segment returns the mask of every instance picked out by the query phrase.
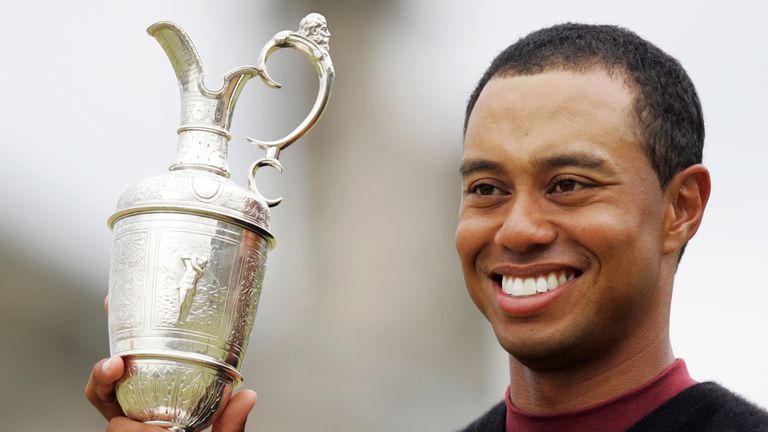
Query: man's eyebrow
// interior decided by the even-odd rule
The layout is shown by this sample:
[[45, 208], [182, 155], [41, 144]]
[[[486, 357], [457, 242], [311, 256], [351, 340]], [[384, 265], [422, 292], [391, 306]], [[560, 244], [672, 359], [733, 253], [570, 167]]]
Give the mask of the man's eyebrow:
[[[556, 155], [539, 158], [533, 161], [534, 167], [539, 170], [547, 170], [566, 167], [574, 167], [597, 171], [604, 171], [608, 173], [614, 172], [607, 160], [593, 154], [589, 153], [576, 152]], [[501, 164], [497, 162], [485, 159], [468, 159], [463, 162], [459, 170], [462, 177], [466, 177], [478, 172], [489, 172], [498, 173], [504, 170]]]
[[498, 163], [493, 161], [482, 159], [470, 159], [468, 160], [464, 160], [459, 170], [461, 176], [466, 177], [477, 172], [489, 171], [492, 172], [499, 172], [503, 171], [502, 166]]
[[537, 159], [532, 163], [536, 168], [542, 170], [566, 167], [574, 167], [597, 171], [604, 171], [613, 172], [606, 160], [598, 156], [587, 153], [572, 153], [550, 156]]

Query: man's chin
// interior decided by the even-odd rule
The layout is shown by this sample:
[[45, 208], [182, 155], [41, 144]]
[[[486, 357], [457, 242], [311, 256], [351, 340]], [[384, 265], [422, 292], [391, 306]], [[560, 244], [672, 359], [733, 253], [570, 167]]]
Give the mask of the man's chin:
[[502, 347], [513, 359], [531, 370], [539, 372], [551, 372], [571, 369], [586, 361], [591, 357], [590, 353], [583, 349], [584, 344], [576, 338], [561, 337], [557, 338], [526, 338], [505, 336], [500, 338], [497, 333], [497, 338]]

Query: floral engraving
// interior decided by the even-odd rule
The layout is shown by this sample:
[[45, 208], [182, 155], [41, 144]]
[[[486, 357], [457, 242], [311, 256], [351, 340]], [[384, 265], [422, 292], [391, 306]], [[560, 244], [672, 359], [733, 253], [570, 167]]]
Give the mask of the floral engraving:
[[111, 334], [117, 334], [124, 331], [142, 328], [142, 309], [146, 276], [148, 245], [148, 231], [139, 231], [117, 236], [113, 242], [113, 246], [110, 273], [110, 308], [109, 321]]
[[233, 323], [229, 337], [230, 342], [234, 348], [238, 348], [242, 354], [246, 351], [256, 312], [261, 291], [264, 274], [264, 264], [266, 259], [264, 255], [257, 250], [249, 250], [243, 259], [241, 271], [238, 285], [239, 290], [234, 312]]

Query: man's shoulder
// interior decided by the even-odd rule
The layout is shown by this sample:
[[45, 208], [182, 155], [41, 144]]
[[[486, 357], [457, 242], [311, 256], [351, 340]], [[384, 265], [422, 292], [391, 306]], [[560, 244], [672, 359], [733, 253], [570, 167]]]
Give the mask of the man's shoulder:
[[705, 432], [710, 431], [726, 432], [731, 431], [768, 431], [768, 412], [714, 382], [705, 382], [689, 387], [662, 405], [631, 428], [629, 432], [658, 431], [682, 432], [687, 431]]
[[[768, 432], [768, 412], [716, 383], [708, 382], [691, 386], [663, 404], [631, 428], [627, 432], [685, 432], [689, 431], [702, 432]], [[462, 432], [505, 432], [506, 406], [503, 401], [494, 406], [479, 418], [460, 431]]]
[[506, 419], [506, 404], [502, 401], [494, 406], [482, 416], [470, 424], [465, 428], [460, 431], [462, 432], [504, 432], [506, 427], [505, 423]]

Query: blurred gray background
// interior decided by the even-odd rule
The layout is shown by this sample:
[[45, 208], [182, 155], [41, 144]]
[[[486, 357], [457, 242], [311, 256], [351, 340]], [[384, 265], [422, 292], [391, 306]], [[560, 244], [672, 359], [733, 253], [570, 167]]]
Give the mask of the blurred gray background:
[[[316, 129], [282, 155], [284, 174], [259, 174], [263, 192], [287, 197], [271, 216], [278, 246], [271, 254], [259, 312], [243, 372], [247, 386], [260, 394], [248, 431], [437, 431], [458, 429], [502, 397], [507, 384], [506, 357], [466, 295], [452, 241], [460, 193], [458, 172], [464, 103], [479, 76], [497, 52], [532, 30], [566, 21], [619, 24], [631, 28], [681, 60], [699, 89], [707, 123], [705, 162], [713, 173], [714, 189], [704, 224], [689, 248], [679, 272], [673, 308], [673, 344], [696, 379], [718, 381], [768, 408], [768, 376], [765, 371], [768, 288], [765, 275], [768, 205], [763, 193], [768, 155], [765, 136], [768, 65], [764, 28], [768, 11], [756, 2], [703, 3], [699, 2], [578, 2], [276, 1], [119, 1], [3, 1], [0, 28], [2, 170], [0, 174], [0, 329], [0, 417], [3, 430], [102, 431], [106, 424], [81, 394], [92, 364], [109, 353], [103, 302], [106, 293], [111, 237], [105, 222], [125, 187], [141, 178], [163, 173], [174, 159], [179, 112], [177, 85], [168, 59], [144, 29], [157, 20], [172, 20], [186, 28], [207, 66], [209, 87], [216, 87], [224, 71], [254, 61], [262, 45], [278, 30], [295, 29], [300, 18], [313, 10], [325, 14], [332, 30], [331, 51], [338, 76], [328, 110]], [[247, 166], [260, 155], [243, 137], [277, 138], [301, 120], [315, 97], [316, 79], [302, 55], [279, 51], [270, 61], [270, 74], [286, 86], [277, 92], [253, 81], [242, 94], [233, 122], [230, 161], [233, 180], [245, 185]]]

